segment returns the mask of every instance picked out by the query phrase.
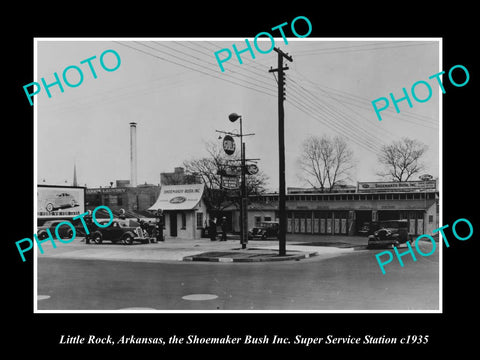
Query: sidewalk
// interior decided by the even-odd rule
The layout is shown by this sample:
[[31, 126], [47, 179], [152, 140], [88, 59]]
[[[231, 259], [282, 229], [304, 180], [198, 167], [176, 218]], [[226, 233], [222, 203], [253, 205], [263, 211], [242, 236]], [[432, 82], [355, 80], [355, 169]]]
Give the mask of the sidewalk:
[[56, 249], [49, 246], [44, 246], [44, 254], [38, 253], [38, 257], [44, 257], [78, 259], [85, 259], [150, 262], [163, 261], [199, 261], [222, 262], [257, 262], [299, 260], [317, 256], [324, 258], [338, 256], [346, 252], [350, 252], [366, 244], [366, 239], [355, 237], [322, 236], [296, 235], [287, 237], [286, 256], [279, 256], [279, 250], [278, 240], [249, 240], [246, 249], [242, 249], [238, 236], [232, 235], [225, 242], [206, 239], [193, 240], [176, 238], [156, 243], [127, 245], [104, 243], [100, 245], [94, 244], [86, 244], [81, 237], [68, 244], [58, 243]]

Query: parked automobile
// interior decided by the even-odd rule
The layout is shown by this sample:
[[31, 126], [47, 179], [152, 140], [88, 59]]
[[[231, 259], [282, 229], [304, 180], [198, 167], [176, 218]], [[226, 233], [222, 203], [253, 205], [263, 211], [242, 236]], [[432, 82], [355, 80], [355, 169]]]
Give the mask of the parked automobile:
[[49, 197], [45, 200], [45, 209], [49, 212], [51, 212], [58, 209], [74, 207], [79, 205], [77, 201], [71, 194], [67, 193], [59, 193]]
[[[144, 231], [138, 223], [132, 220], [118, 220], [114, 219], [108, 227], [103, 228], [96, 226], [89, 236], [90, 241], [100, 244], [106, 241], [110, 241], [113, 243], [121, 242], [124, 244], [132, 244], [135, 242], [148, 243], [152, 240], [146, 231]], [[108, 224], [110, 220], [102, 220], [97, 222], [102, 225]]]
[[369, 222], [364, 222], [360, 227], [357, 234], [366, 236], [371, 234], [371, 223]]
[[408, 229], [409, 229], [407, 220], [390, 220], [388, 221], [380, 221], [376, 224], [379, 228], [371, 235], [369, 235], [367, 248], [386, 247], [396, 247], [409, 241], [412, 242], [413, 240], [413, 235], [408, 233]]
[[[54, 238], [56, 237], [55, 230], [58, 224], [67, 220], [48, 220], [41, 226], [37, 227], [37, 237], [41, 240], [45, 239], [49, 236], [47, 230], [48, 229]], [[62, 225], [58, 230], [58, 235], [59, 233], [60, 238], [72, 238], [73, 232], [70, 226], [66, 225]], [[81, 230], [76, 227], [75, 226], [76, 232], [77, 237]]]
[[250, 239], [254, 239], [259, 238], [263, 240], [274, 237], [278, 239], [279, 227], [279, 223], [274, 221], [265, 221], [260, 223], [260, 226], [256, 227], [253, 227], [248, 233], [248, 238]]

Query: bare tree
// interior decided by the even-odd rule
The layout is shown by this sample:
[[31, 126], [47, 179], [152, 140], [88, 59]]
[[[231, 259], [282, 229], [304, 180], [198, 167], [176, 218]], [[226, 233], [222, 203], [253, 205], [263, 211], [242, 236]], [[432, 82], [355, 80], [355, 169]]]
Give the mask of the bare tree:
[[425, 166], [421, 159], [427, 150], [428, 146], [417, 140], [403, 137], [400, 141], [393, 142], [391, 145], [385, 145], [381, 147], [381, 152], [378, 156], [378, 161], [383, 165], [383, 169], [376, 174], [382, 177], [394, 181], [408, 181], [412, 176], [425, 170]]
[[[239, 203], [238, 196], [235, 196], [233, 192], [222, 188], [221, 177], [218, 172], [230, 164], [234, 160], [239, 160], [238, 153], [228, 158], [221, 146], [212, 142], [207, 142], [206, 147], [209, 157], [198, 158], [186, 161], [183, 163], [186, 173], [199, 177], [205, 185], [205, 200], [207, 205], [210, 209], [220, 211], [232, 204], [238, 207]], [[256, 175], [247, 175], [246, 182], [247, 194], [260, 194], [266, 191], [266, 187], [268, 178], [263, 172], [259, 171]], [[241, 163], [238, 161], [235, 163]]]
[[299, 160], [299, 164], [305, 175], [305, 180], [313, 187], [318, 189], [322, 192], [327, 191], [332, 191], [335, 185], [341, 185], [350, 178], [350, 173], [354, 166], [353, 153], [344, 139], [338, 136], [331, 138], [327, 136], [317, 137], [319, 136], [311, 136], [304, 141], [302, 145], [302, 152]]

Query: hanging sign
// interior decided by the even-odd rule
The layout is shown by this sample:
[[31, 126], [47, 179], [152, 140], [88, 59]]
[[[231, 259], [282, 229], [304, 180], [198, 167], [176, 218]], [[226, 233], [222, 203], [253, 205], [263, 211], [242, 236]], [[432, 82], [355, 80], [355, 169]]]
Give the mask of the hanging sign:
[[259, 170], [257, 165], [253, 164], [248, 164], [246, 168], [247, 172], [249, 175], [253, 175], [257, 174]]
[[225, 152], [227, 155], [231, 155], [234, 154], [235, 150], [235, 142], [232, 136], [228, 135], [226, 135], [223, 140], [223, 148]]

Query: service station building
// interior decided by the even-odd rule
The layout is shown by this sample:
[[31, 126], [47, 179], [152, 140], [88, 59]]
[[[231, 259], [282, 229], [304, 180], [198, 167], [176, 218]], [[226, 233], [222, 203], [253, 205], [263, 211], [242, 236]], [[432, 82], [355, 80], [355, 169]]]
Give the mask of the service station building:
[[[286, 194], [287, 222], [287, 233], [296, 234], [343, 235], [355, 235], [364, 223], [387, 220], [408, 220], [409, 226], [409, 232], [415, 235], [430, 234], [439, 227], [439, 194], [436, 180], [423, 181], [391, 182], [358, 182], [356, 192], [342, 192], [320, 193], [311, 191], [290, 193]], [[248, 212], [248, 220], [249, 228], [260, 225], [262, 221], [278, 221], [278, 194], [265, 194], [249, 197]], [[240, 231], [240, 212], [234, 208], [228, 208], [232, 213], [233, 231]]]

